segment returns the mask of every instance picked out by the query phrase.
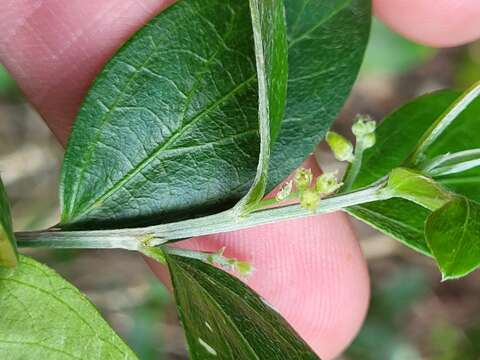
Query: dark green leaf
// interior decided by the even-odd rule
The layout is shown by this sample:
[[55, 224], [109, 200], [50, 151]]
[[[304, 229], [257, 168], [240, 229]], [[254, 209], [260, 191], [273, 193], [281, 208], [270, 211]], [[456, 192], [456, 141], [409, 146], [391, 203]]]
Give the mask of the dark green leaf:
[[62, 173], [62, 225], [74, 227], [94, 227], [127, 226], [162, 222], [220, 210], [230, 207], [247, 191], [255, 176], [259, 153], [257, 81], [250, 9], [247, 1], [184, 0], [178, 2], [155, 18], [126, 43], [102, 71], [89, 92], [76, 120], [68, 146]]
[[362, 70], [367, 76], [376, 75], [400, 75], [416, 68], [430, 59], [435, 55], [437, 50], [423, 46], [408, 40], [402, 36], [390, 29], [378, 19], [373, 18], [372, 25], [372, 32], [365, 56], [364, 62], [362, 66]]
[[256, 177], [250, 191], [236, 206], [240, 213], [248, 213], [263, 198], [266, 189], [271, 148], [274, 140], [277, 136], [284, 116], [288, 74], [288, 53], [286, 32], [285, 15], [283, 0], [250, 0], [257, 67], [257, 72], [259, 95], [259, 109], [260, 149], [259, 160]]
[[29, 258], [20, 256], [19, 263], [15, 269], [0, 269], [0, 299], [2, 319], [0, 323], [0, 358], [10, 360], [33, 359], [63, 360], [70, 359], [100, 359], [104, 360], [137, 359], [134, 354], [112, 330], [88, 300], [75, 288], [50, 269]]
[[[256, 202], [263, 195], [265, 186], [270, 189], [291, 172], [308, 154], [325, 133], [345, 100], [358, 72], [368, 37], [370, 18], [370, 2], [366, 0], [345, 0], [328, 2], [286, 1], [288, 32], [289, 97], [284, 123], [279, 127], [284, 108], [286, 60], [284, 10], [279, 1], [251, 1], [252, 15], [246, 2], [182, 0], [153, 20], [130, 40], [105, 67], [91, 89], [78, 115], [68, 147], [62, 173], [62, 226], [67, 227], [90, 227], [137, 226], [149, 223], [158, 223], [216, 212], [230, 207], [251, 188], [250, 195], [238, 206]], [[271, 175], [266, 186], [267, 160], [270, 149], [268, 135], [278, 138], [270, 165]], [[259, 139], [258, 108], [260, 112], [262, 147], [259, 160]], [[257, 88], [257, 69], [260, 77], [260, 95]]]
[[438, 264], [444, 279], [450, 279], [464, 276], [476, 269], [480, 266], [480, 204], [472, 201], [464, 197], [457, 197], [438, 210], [434, 212], [428, 217], [425, 228], [425, 235], [429, 246]]
[[319, 359], [280, 316], [256, 294], [239, 280], [225, 272], [198, 260], [190, 259], [168, 254], [167, 259], [172, 278], [179, 315], [185, 330], [190, 353], [192, 359], [229, 359], [233, 360], [246, 359]]
[[17, 263], [17, 254], [16, 243], [12, 228], [11, 216], [10, 212], [10, 208], [7, 195], [1, 178], [0, 179], [0, 266], [15, 267]]
[[289, 47], [288, 55], [289, 73], [286, 114], [277, 141], [274, 145], [271, 158], [268, 189], [272, 189], [296, 168], [323, 138], [345, 102], [358, 73], [369, 36], [371, 17], [369, 0], [332, 0], [328, 1], [284, 0], [286, 8], [287, 28]]

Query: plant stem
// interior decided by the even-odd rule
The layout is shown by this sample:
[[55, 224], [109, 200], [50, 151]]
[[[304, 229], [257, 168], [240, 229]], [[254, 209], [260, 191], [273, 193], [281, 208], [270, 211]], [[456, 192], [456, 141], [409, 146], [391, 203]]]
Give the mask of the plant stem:
[[244, 218], [237, 217], [232, 210], [201, 218], [140, 228], [109, 230], [85, 231], [64, 231], [52, 230], [29, 232], [20, 232], [15, 234], [19, 247], [77, 248], [93, 249], [104, 248], [116, 248], [140, 251], [147, 246], [157, 246], [167, 242], [216, 233], [228, 232], [273, 223], [284, 220], [301, 218], [341, 210], [347, 207], [374, 201], [385, 200], [393, 196], [387, 192], [382, 191], [385, 183], [376, 185], [353, 192], [341, 194], [333, 197], [322, 199], [318, 209], [314, 212], [300, 208], [298, 204], [262, 210], [255, 212]]
[[364, 145], [362, 141], [358, 141], [356, 145], [355, 151], [354, 158], [352, 162], [347, 170], [346, 174], [347, 174], [344, 180], [344, 184], [341, 191], [350, 191], [353, 185], [353, 184], [359, 173], [361, 168], [363, 158], [363, 154], [365, 150]]

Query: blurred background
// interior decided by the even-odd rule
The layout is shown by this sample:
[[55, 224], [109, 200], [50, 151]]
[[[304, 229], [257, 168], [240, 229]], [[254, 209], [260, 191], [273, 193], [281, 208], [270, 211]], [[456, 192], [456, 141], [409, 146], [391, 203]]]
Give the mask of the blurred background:
[[[372, 278], [373, 296], [367, 320], [361, 332], [342, 359], [365, 360], [461, 360], [480, 359], [480, 273], [476, 272], [462, 280], [441, 283], [439, 274], [432, 262], [362, 224], [355, 222], [363, 250], [367, 258]], [[164, 360], [187, 359], [182, 332], [177, 322], [175, 308], [167, 291], [152, 275], [144, 262], [135, 254], [118, 251], [67, 251], [23, 250], [55, 269], [84, 292], [97, 306], [109, 322], [137, 353], [142, 360]], [[359, 80], [346, 107], [335, 125], [336, 130], [348, 135], [351, 122], [356, 113], [370, 114], [378, 120], [403, 103], [421, 94], [445, 87], [465, 88], [480, 78], [480, 42], [448, 50], [436, 50], [414, 44], [394, 34], [375, 21], [371, 41]], [[58, 178], [63, 151], [34, 110], [26, 103], [14, 82], [0, 65], [0, 171], [10, 197], [16, 229], [38, 229], [53, 225], [58, 217]], [[322, 165], [328, 168], [331, 160], [321, 145], [318, 154]]]

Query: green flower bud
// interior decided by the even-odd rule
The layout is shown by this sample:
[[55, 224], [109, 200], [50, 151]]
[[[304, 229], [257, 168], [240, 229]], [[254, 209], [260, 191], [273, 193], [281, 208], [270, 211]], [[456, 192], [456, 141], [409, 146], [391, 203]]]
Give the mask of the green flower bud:
[[295, 184], [298, 190], [301, 191], [308, 189], [312, 183], [313, 177], [311, 170], [312, 169], [299, 168], [296, 173], [294, 178]]
[[368, 149], [374, 146], [376, 142], [376, 135], [375, 133], [371, 133], [363, 136], [359, 141], [361, 141], [364, 149]]
[[250, 263], [242, 261], [237, 261], [235, 267], [236, 272], [241, 276], [244, 277], [246, 277], [252, 274], [253, 271], [253, 267]]
[[314, 211], [318, 208], [320, 201], [321, 198], [319, 193], [312, 189], [307, 189], [301, 193], [300, 198], [300, 206], [305, 209], [309, 210]]
[[354, 158], [353, 150], [353, 146], [351, 142], [341, 135], [332, 131], [329, 131], [326, 136], [326, 140], [332, 151], [336, 159], [340, 161], [345, 161], [352, 162]]
[[210, 254], [207, 258], [207, 262], [213, 265], [216, 263], [221, 263], [224, 258], [224, 254], [226, 247], [223, 247], [214, 253]]
[[356, 121], [352, 127], [352, 131], [353, 133], [356, 137], [358, 139], [366, 135], [374, 133], [376, 128], [376, 123], [370, 116], [366, 115], [358, 115], [357, 114]]
[[287, 199], [291, 193], [292, 191], [293, 186], [293, 182], [294, 181], [290, 180], [283, 185], [281, 189], [276, 195], [276, 200], [279, 202], [281, 202]]
[[318, 177], [316, 183], [316, 190], [319, 194], [326, 195], [330, 194], [334, 192], [340, 188], [343, 184], [344, 183], [339, 183], [337, 179], [337, 172], [331, 172], [329, 173], [325, 173]]

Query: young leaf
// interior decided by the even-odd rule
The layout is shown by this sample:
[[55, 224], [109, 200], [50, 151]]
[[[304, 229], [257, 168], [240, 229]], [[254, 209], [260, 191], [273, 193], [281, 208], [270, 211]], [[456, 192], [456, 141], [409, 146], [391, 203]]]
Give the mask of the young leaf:
[[428, 244], [436, 260], [443, 275], [444, 280], [449, 279], [458, 278], [466, 275], [480, 266], [480, 204], [472, 201], [464, 197], [457, 197], [441, 208], [430, 215], [427, 220], [425, 228], [425, 233]]
[[66, 153], [61, 179], [62, 223], [64, 227], [100, 227], [126, 226], [164, 222], [229, 208], [247, 191], [253, 180], [258, 161], [258, 95], [251, 17], [248, 2], [216, 0], [181, 0], [155, 18], [125, 44], [100, 73], [88, 94], [75, 122]]
[[13, 269], [0, 269], [0, 298], [2, 318], [0, 325], [0, 358], [12, 360], [29, 359], [46, 359], [50, 360], [77, 359], [101, 359], [110, 360], [125, 359], [138, 359], [135, 355], [114, 332], [87, 299], [75, 288], [50, 269], [27, 257], [20, 256], [17, 268]]
[[10, 267], [14, 267], [17, 265], [18, 257], [15, 238], [13, 233], [12, 226], [9, 202], [7, 196], [7, 195], [2, 181], [0, 177], [0, 268], [3, 266]]
[[227, 273], [201, 261], [172, 255], [166, 255], [171, 275], [179, 315], [185, 331], [190, 353], [192, 360], [199, 359], [229, 359], [233, 360], [242, 359], [319, 359], [310, 348], [278, 314], [256, 294], [240, 281]]
[[286, 9], [288, 44], [288, 65], [289, 69], [286, 112], [279, 135], [273, 147], [271, 156], [269, 178], [267, 189], [271, 190], [301, 164], [305, 158], [323, 138], [345, 102], [358, 73], [369, 37], [371, 17], [371, 0], [332, 0], [328, 1], [284, 0]]
[[260, 140], [260, 151], [256, 177], [252, 186], [248, 193], [239, 203], [236, 208], [240, 214], [246, 214], [263, 198], [266, 189], [271, 148], [274, 140], [277, 136], [284, 116], [286, 97], [288, 70], [288, 54], [285, 19], [285, 12], [283, 0], [250, 0], [257, 67], [257, 72], [259, 96], [259, 118]]
[[399, 197], [410, 201], [431, 210], [435, 210], [441, 207], [446, 203], [451, 200], [451, 194], [441, 187], [436, 181], [421, 174], [416, 171], [404, 168], [396, 168], [390, 173], [386, 190], [387, 191]]

